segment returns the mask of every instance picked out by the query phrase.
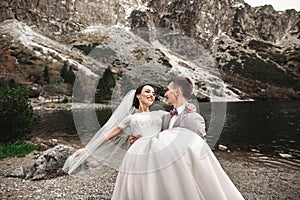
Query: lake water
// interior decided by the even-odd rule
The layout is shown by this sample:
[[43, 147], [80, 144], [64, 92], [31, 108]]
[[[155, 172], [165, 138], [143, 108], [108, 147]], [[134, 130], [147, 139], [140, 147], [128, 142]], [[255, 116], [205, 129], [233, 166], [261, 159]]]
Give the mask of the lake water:
[[[237, 149], [251, 151], [259, 150], [260, 152], [273, 154], [286, 153], [293, 155], [294, 158], [300, 158], [300, 101], [292, 101], [290, 102], [231, 102], [226, 104], [226, 116], [224, 126], [222, 126], [222, 131], [218, 141], [218, 143], [227, 146], [231, 149]], [[54, 110], [50, 111], [46, 110], [39, 110], [38, 112], [41, 117], [41, 121], [34, 129], [34, 134], [43, 134], [52, 137], [50, 135], [68, 138], [77, 137], [77, 132], [74, 123], [72, 111], [68, 110]], [[207, 126], [208, 127], [211, 120], [212, 103], [200, 103], [199, 106], [201, 115], [205, 118]], [[99, 110], [97, 113], [98, 120], [103, 124], [109, 117], [112, 112], [109, 110]], [[91, 134], [96, 131], [98, 127], [90, 127], [89, 122], [89, 113], [88, 111], [84, 120], [82, 121], [87, 131], [91, 132]]]
[[[219, 143], [230, 146], [232, 148], [238, 148], [247, 150], [252, 149], [257, 149], [266, 153], [288, 153], [300, 158], [300, 101], [294, 101], [290, 102], [249, 102], [227, 103], [226, 120], [219, 141]], [[203, 117], [209, 120], [210, 110], [210, 104], [205, 105], [201, 105]]]

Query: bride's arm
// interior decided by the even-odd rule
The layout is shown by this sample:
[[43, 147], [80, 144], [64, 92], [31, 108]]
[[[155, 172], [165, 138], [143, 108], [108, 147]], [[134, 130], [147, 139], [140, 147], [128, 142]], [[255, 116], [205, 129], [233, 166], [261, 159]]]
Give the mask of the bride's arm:
[[114, 137], [118, 135], [122, 132], [122, 129], [118, 127], [115, 129], [109, 134], [108, 135], [105, 140], [105, 142], [108, 141]]
[[[106, 136], [104, 141], [103, 141], [99, 144], [97, 145], [101, 145], [118, 135], [127, 127], [128, 127], [131, 120], [131, 116], [132, 115], [128, 116], [124, 119], [123, 119], [121, 123]], [[74, 155], [76, 156], [74, 157], [78, 157], [80, 154], [83, 149], [84, 151], [84, 148], [77, 150]]]
[[[122, 131], [122, 129], [118, 127], [116, 128], [111, 132], [108, 134], [104, 141], [99, 144], [99, 146], [110, 140], [121, 133]], [[84, 148], [80, 148], [82, 149], [77, 150], [74, 155], [76, 157], [78, 157], [80, 154], [83, 149], [84, 151]]]
[[102, 143], [106, 143], [104, 142], [108, 141], [118, 135], [126, 128], [130, 126], [130, 122], [132, 118], [132, 115], [130, 115], [126, 117], [122, 120], [122, 122], [118, 124], [118, 126], [107, 135], [105, 141]]

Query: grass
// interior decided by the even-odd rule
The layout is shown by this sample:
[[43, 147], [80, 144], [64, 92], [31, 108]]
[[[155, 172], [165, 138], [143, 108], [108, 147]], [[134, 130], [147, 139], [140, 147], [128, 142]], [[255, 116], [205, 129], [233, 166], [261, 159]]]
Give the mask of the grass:
[[9, 157], [23, 157], [27, 154], [34, 150], [38, 149], [38, 147], [37, 145], [29, 144], [22, 142], [18, 142], [20, 141], [12, 143], [13, 142], [7, 143], [0, 143], [0, 159], [6, 158]]

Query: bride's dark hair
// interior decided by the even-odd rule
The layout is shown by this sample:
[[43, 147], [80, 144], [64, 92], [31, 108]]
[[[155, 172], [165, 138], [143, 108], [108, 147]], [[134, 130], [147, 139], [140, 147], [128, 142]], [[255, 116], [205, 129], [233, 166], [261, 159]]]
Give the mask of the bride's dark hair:
[[141, 92], [144, 86], [148, 86], [146, 85], [153, 87], [153, 88], [155, 87], [151, 84], [144, 84], [140, 86], [136, 89], [133, 101], [133, 104], [132, 105], [137, 109], [138, 109], [140, 104], [138, 99], [137, 96], [139, 94], [141, 94]]

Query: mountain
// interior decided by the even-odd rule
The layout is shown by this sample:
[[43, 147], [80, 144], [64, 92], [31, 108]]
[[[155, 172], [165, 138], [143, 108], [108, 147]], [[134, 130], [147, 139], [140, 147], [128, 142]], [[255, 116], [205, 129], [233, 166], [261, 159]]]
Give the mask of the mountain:
[[[57, 93], [71, 95], [72, 87], [59, 76], [63, 67], [77, 74], [89, 74], [92, 80], [87, 87], [92, 91], [97, 81], [97, 75], [101, 74], [105, 68], [110, 67], [116, 75], [118, 88], [122, 85], [122, 79], [127, 80], [136, 85], [146, 81], [154, 81], [163, 86], [167, 81], [167, 76], [177, 73], [182, 73], [192, 78], [195, 84], [197, 99], [234, 100], [252, 99], [259, 100], [269, 100], [276, 99], [283, 100], [300, 99], [300, 13], [294, 10], [276, 11], [270, 6], [252, 7], [240, 0], [178, 0], [174, 1], [140, 0], [107, 1], [89, 0], [64, 0], [59, 1], [31, 0], [11, 1], [0, 2], [0, 18], [1, 24], [0, 31], [2, 61], [0, 66], [3, 76], [9, 76], [18, 81], [36, 87], [42, 94], [53, 95]], [[49, 70], [49, 78], [45, 70]]]

